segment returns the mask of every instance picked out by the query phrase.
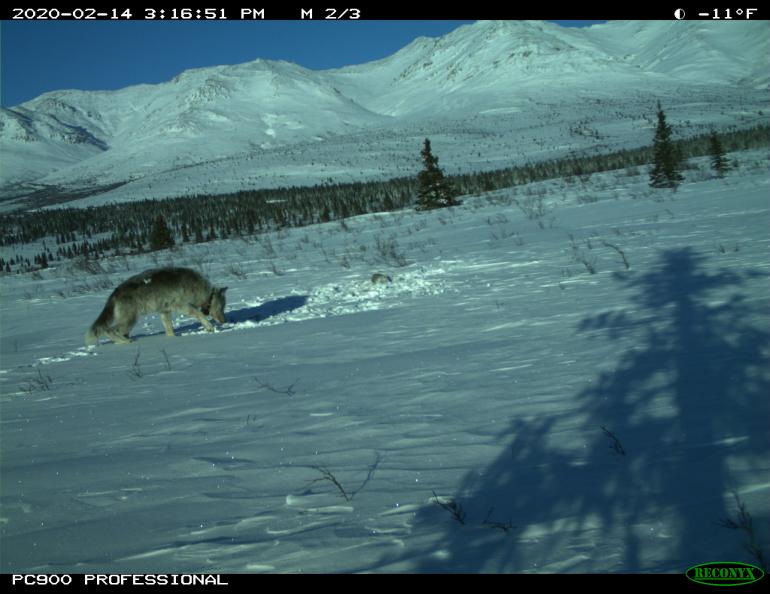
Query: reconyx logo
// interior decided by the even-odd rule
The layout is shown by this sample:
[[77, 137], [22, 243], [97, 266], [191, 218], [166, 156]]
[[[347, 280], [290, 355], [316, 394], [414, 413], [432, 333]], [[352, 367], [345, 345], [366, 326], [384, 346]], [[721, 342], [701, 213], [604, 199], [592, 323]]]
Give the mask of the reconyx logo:
[[736, 586], [748, 584], [758, 581], [764, 576], [764, 572], [759, 568], [752, 565], [736, 562], [714, 562], [697, 565], [687, 570], [686, 575], [690, 580], [701, 584], [717, 586]]

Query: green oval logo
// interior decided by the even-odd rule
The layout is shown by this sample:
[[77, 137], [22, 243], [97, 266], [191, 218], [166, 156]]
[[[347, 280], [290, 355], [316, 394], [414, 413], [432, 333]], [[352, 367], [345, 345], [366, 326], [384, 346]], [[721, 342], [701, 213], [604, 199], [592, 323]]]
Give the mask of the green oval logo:
[[712, 562], [694, 566], [688, 569], [686, 573], [687, 578], [699, 584], [718, 586], [738, 586], [752, 583], [757, 581], [764, 576], [764, 571], [756, 566], [738, 562]]

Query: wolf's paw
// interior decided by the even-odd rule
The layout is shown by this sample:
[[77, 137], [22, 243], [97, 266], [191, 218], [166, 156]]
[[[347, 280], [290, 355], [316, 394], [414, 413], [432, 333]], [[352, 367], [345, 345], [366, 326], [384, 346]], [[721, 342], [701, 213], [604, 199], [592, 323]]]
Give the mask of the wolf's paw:
[[127, 336], [123, 335], [112, 334], [108, 336], [114, 343], [119, 344], [130, 344], [134, 340]]

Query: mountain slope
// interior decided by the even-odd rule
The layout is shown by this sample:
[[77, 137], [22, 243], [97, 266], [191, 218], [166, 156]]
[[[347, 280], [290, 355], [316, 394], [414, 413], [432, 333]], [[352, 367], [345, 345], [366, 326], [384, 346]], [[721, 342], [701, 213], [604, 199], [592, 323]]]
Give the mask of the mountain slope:
[[651, 26], [644, 22], [628, 22], [597, 25], [590, 28], [588, 34], [609, 51], [622, 56], [625, 61], [643, 70], [657, 72], [685, 80], [744, 85], [751, 88], [766, 89], [770, 80], [767, 57], [770, 53], [770, 23], [766, 21], [751, 21], [736, 23], [721, 23], [709, 21], [691, 21], [683, 23], [676, 21], [663, 21]]
[[[582, 35], [548, 23], [521, 21], [486, 21], [464, 27], [438, 39], [420, 38], [389, 58], [374, 63], [337, 70], [336, 75], [349, 82], [346, 91], [377, 111], [399, 115], [435, 113], [459, 105], [459, 101], [451, 102], [455, 97], [467, 97], [479, 102], [499, 100], [501, 96], [510, 96], [520, 84], [547, 86], [555, 83], [577, 82], [587, 75], [621, 76], [631, 72], [628, 67]], [[434, 97], [441, 94], [442, 101], [437, 103]]]

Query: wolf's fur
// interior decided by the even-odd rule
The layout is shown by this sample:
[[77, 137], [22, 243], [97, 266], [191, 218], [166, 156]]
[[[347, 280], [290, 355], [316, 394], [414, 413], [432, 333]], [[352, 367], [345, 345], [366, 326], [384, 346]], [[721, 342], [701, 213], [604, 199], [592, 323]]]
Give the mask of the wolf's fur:
[[174, 336], [171, 318], [171, 312], [178, 312], [197, 318], [207, 331], [213, 331], [213, 327], [206, 317], [209, 315], [221, 324], [225, 322], [224, 312], [226, 287], [218, 289], [196, 271], [185, 268], [163, 268], [148, 270], [130, 278], [118, 286], [109, 297], [103, 310], [86, 334], [85, 341], [88, 346], [98, 344], [100, 336], [105, 336], [117, 343], [130, 343], [129, 333], [141, 314], [159, 313], [167, 335]]

